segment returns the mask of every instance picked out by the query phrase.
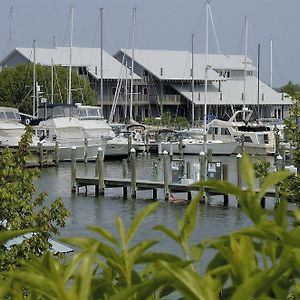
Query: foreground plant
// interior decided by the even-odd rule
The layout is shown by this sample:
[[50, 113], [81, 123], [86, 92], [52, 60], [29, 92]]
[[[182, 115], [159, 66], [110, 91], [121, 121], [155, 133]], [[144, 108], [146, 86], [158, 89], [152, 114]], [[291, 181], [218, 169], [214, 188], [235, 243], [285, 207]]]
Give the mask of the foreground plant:
[[[178, 244], [182, 252], [177, 255], [153, 251], [153, 246], [159, 241], [145, 240], [134, 242], [136, 234], [144, 219], [155, 211], [159, 204], [155, 203], [147, 207], [138, 214], [129, 228], [125, 228], [121, 218], [116, 218], [118, 237], [103, 228], [89, 228], [100, 237], [96, 238], [89, 237], [73, 238], [65, 240], [80, 249], [69, 261], [63, 263], [49, 253], [41, 258], [34, 258], [31, 263], [25, 263], [22, 271], [11, 272], [8, 280], [0, 284], [0, 296], [10, 295], [14, 299], [20, 298], [24, 287], [28, 288], [28, 299], [59, 299], [63, 300], [108, 299], [112, 300], [127, 299], [169, 299], [174, 297], [192, 300], [239, 299], [298, 299], [300, 295], [300, 227], [288, 226], [293, 221], [300, 222], [300, 211], [296, 209], [288, 213], [286, 200], [281, 201], [274, 210], [265, 210], [261, 208], [260, 201], [266, 194], [269, 189], [291, 174], [286, 170], [266, 175], [261, 181], [261, 189], [257, 194], [255, 184], [255, 172], [246, 155], [242, 161], [242, 169], [247, 171], [243, 173], [243, 181], [247, 186], [247, 191], [228, 182], [210, 181], [196, 184], [200, 187], [209, 187], [236, 196], [242, 209], [252, 222], [252, 226], [217, 238], [201, 241], [195, 245], [188, 243], [196, 224], [198, 203], [202, 195], [197, 195], [189, 205], [183, 218], [178, 218], [178, 231], [172, 230], [163, 225], [157, 225], [153, 228]], [[213, 251], [214, 257], [206, 264], [206, 269], [202, 270], [199, 266], [204, 251]]]
[[30, 228], [37, 228], [40, 230], [23, 242], [10, 248], [2, 247], [0, 254], [0, 277], [5, 275], [5, 271], [11, 270], [20, 267], [22, 260], [30, 259], [32, 254], [40, 256], [51, 248], [48, 242], [50, 236], [59, 232], [59, 228], [64, 226], [68, 213], [60, 199], [55, 200], [50, 207], [45, 206], [46, 194], [42, 192], [35, 197], [35, 191], [34, 180], [40, 175], [40, 171], [35, 168], [26, 168], [26, 159], [30, 154], [28, 147], [32, 140], [32, 129], [28, 127], [22, 137], [18, 147], [15, 152], [8, 148], [4, 149], [0, 157], [0, 231], [27, 229]]

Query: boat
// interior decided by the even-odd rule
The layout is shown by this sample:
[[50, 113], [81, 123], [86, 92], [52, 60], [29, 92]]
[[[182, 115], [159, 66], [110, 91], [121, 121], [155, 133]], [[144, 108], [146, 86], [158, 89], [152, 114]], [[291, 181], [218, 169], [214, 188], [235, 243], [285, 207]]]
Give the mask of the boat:
[[234, 152], [236, 154], [244, 151], [250, 154], [275, 154], [276, 146], [275, 136], [271, 126], [263, 124], [259, 122], [251, 122], [251, 117], [253, 114], [253, 110], [245, 109], [235, 111], [234, 113], [228, 121], [219, 119], [212, 120], [208, 125], [209, 128], [208, 133], [208, 137], [217, 139], [226, 142], [236, 142], [237, 146]]
[[[17, 108], [7, 107], [0, 107], [0, 148], [2, 152], [5, 148], [16, 149], [19, 145], [20, 140], [25, 131], [25, 125], [22, 123], [20, 114]], [[37, 137], [33, 135], [32, 140], [29, 146], [29, 150], [31, 154], [31, 156], [25, 159], [28, 166], [38, 166], [45, 165], [49, 166], [55, 164], [55, 148], [53, 143], [44, 141], [40, 141]]]
[[[142, 134], [138, 131], [136, 131], [133, 129], [140, 126], [135, 126], [129, 125], [125, 127], [127, 129], [120, 129], [120, 127], [114, 127], [116, 131], [116, 136], [112, 139], [107, 142], [105, 152], [105, 157], [114, 158], [119, 158], [126, 157], [129, 155], [132, 148], [137, 152], [144, 152], [146, 149], [145, 142], [143, 141]], [[119, 125], [123, 128], [124, 128], [124, 125]]]

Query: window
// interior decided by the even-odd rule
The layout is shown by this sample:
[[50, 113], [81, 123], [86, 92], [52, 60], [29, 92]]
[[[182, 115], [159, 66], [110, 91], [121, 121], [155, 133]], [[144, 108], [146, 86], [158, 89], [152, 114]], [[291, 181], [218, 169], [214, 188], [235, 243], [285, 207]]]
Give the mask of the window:
[[250, 136], [244, 136], [244, 142], [250, 143], [254, 143], [253, 142]]
[[242, 93], [241, 101], [242, 100], [244, 100], [244, 93]]
[[160, 76], [163, 76], [163, 68], [160, 68]]
[[221, 92], [220, 91], [219, 96], [220, 101], [224, 100], [223, 99], [223, 93]]
[[221, 135], [230, 135], [229, 129], [227, 128], [221, 128]]
[[98, 72], [98, 67], [96, 65], [95, 67], [95, 72], [96, 76]]
[[265, 100], [265, 96], [264, 93], [262, 93], [261, 98], [262, 102], [263, 101]]
[[210, 127], [208, 131], [208, 134], [216, 135], [218, 132], [218, 128], [216, 127]]

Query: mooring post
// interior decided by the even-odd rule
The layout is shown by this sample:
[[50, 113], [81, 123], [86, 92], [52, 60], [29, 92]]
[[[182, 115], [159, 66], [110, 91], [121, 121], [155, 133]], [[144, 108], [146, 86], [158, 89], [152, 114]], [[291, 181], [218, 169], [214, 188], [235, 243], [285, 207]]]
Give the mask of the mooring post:
[[[242, 187], [241, 170], [241, 162], [242, 156], [239, 152], [236, 156], [237, 160], [237, 185], [240, 187]], [[238, 208], [240, 206], [238, 202], [237, 204]]]
[[164, 192], [165, 200], [168, 200], [169, 196], [169, 156], [167, 151], [165, 149], [163, 152], [163, 165], [164, 183]]
[[179, 141], [179, 146], [178, 144], [179, 150], [179, 154], [182, 159], [183, 157], [183, 142], [181, 138]]
[[39, 156], [39, 164], [42, 168], [43, 164], [43, 144], [40, 142], [38, 142]]
[[133, 136], [129, 135], [127, 140], [128, 144], [128, 156], [129, 158], [131, 154], [132, 144], [132, 137]]
[[[206, 156], [205, 152], [201, 151], [199, 154], [199, 165], [200, 169], [199, 172], [200, 172], [199, 176], [200, 182], [201, 182], [205, 181], [206, 177]], [[201, 193], [203, 193], [203, 196], [201, 202], [204, 203], [205, 201], [205, 196], [206, 198], [205, 192], [205, 188], [201, 187], [200, 190]]]
[[54, 155], [55, 165], [58, 166], [59, 160], [59, 150], [58, 143], [59, 142], [55, 141], [55, 145], [54, 152], [55, 150]]
[[[284, 168], [283, 163], [283, 159], [281, 155], [279, 154], [280, 155], [276, 156], [276, 171], [279, 171], [283, 169]], [[277, 205], [279, 202], [279, 194], [277, 186], [275, 184], [275, 204]]]
[[158, 151], [158, 155], [161, 156], [162, 154], [162, 146], [161, 139], [160, 135], [157, 135], [157, 139]]
[[132, 198], [136, 198], [137, 187], [136, 186], [136, 151], [133, 147], [130, 152], [131, 153], [130, 158], [131, 156], [131, 196]]
[[84, 138], [84, 163], [87, 164], [88, 156], [88, 139], [86, 138]]
[[[228, 181], [228, 166], [227, 164], [223, 164], [222, 169], [222, 180], [224, 181]], [[223, 201], [224, 206], [227, 206], [229, 203], [229, 196], [228, 194], [224, 194], [224, 203]]]
[[149, 154], [150, 153], [149, 144], [149, 135], [147, 132], [146, 135], [145, 139], [146, 145], [146, 153]]
[[76, 146], [72, 146], [71, 151], [71, 190], [72, 192], [76, 192]]
[[173, 156], [173, 143], [174, 142], [170, 141], [170, 151], [169, 155], [170, 153], [170, 158], [174, 157]]
[[100, 147], [99, 147], [97, 152], [98, 170], [98, 194], [103, 195], [104, 195], [104, 156], [103, 149]]
[[[128, 174], [128, 166], [127, 159], [122, 159], [122, 172], [123, 178], [127, 178]], [[123, 188], [123, 198], [127, 198], [127, 186], [124, 185]]]
[[186, 179], [190, 179], [191, 177], [191, 165], [190, 161], [187, 161], [186, 164], [186, 174], [185, 175]]

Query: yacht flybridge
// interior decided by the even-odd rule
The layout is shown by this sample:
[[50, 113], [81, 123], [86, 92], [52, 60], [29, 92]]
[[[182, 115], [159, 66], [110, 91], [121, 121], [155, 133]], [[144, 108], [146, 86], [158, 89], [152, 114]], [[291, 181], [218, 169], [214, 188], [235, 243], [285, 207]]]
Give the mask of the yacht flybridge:
[[263, 124], [259, 122], [251, 122], [251, 118], [253, 114], [253, 111], [246, 108], [246, 109], [236, 111], [228, 121], [221, 120], [219, 119], [215, 119], [209, 123], [208, 138], [216, 139], [224, 141], [235, 141], [238, 143], [238, 147], [235, 149], [235, 153], [241, 153], [243, 150], [249, 154], [274, 154], [276, 150], [276, 146], [275, 137], [272, 127]]

